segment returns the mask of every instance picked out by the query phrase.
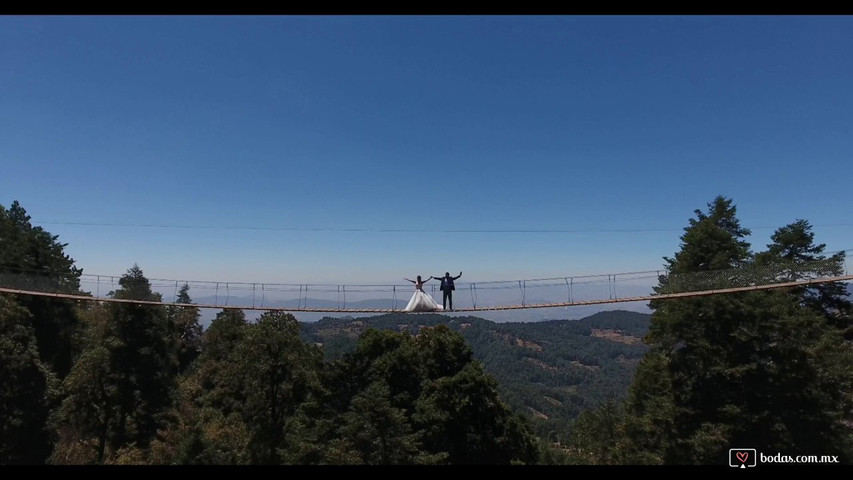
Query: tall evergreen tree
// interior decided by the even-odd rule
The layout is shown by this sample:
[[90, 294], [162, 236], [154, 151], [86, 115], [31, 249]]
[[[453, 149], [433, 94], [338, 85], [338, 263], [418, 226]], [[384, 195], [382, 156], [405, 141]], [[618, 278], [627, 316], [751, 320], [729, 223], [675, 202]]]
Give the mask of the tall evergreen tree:
[[[200, 316], [199, 308], [194, 306], [168, 306], [167, 311], [169, 320], [173, 323], [177, 337], [179, 371], [183, 373], [196, 358], [201, 350], [202, 328], [199, 322]], [[181, 288], [177, 296], [175, 303], [188, 305], [192, 303], [189, 293], [189, 285], [185, 283]]]
[[245, 338], [249, 325], [242, 310], [228, 309], [218, 313], [200, 339], [201, 353], [178, 380], [174, 409], [172, 415], [173, 420], [162, 433], [162, 437], [152, 444], [150, 461], [154, 463], [189, 464], [247, 464], [251, 462], [249, 446], [249, 430], [242, 413], [247, 397], [244, 378], [240, 368], [241, 360], [238, 348]]
[[203, 396], [199, 401], [205, 406], [222, 412], [226, 417], [234, 412], [239, 412], [245, 401], [245, 391], [243, 387], [241, 377], [235, 369], [240, 360], [237, 356], [237, 347], [243, 340], [246, 334], [248, 323], [242, 310], [228, 309], [218, 313], [202, 336], [202, 348], [195, 371]]
[[[174, 328], [167, 319], [165, 310], [161, 306], [126, 303], [113, 303], [93, 308], [83, 352], [64, 383], [65, 396], [58, 421], [59, 433], [69, 438], [93, 439], [90, 445], [96, 458], [89, 460], [85, 453], [74, 454], [85, 461], [104, 461], [107, 456], [126, 446], [145, 450], [157, 432], [165, 423], [165, 415], [171, 402], [177, 366]], [[161, 296], [151, 291], [150, 284], [140, 268], [135, 265], [120, 280], [120, 289], [110, 294], [116, 299], [159, 301]], [[73, 448], [61, 442], [54, 456], [55, 461], [62, 461]]]
[[43, 464], [50, 453], [51, 443], [46, 425], [57, 387], [54, 376], [48, 367], [40, 360], [29, 312], [4, 295], [0, 295], [0, 464]]
[[324, 404], [330, 406], [332, 422], [315, 422], [326, 436], [314, 441], [333, 444], [336, 457], [324, 459], [333, 462], [336, 458], [363, 463], [404, 463], [508, 464], [514, 461], [532, 463], [539, 457], [537, 447], [523, 422], [511, 412], [498, 395], [496, 381], [484, 372], [481, 364], [475, 361], [463, 337], [443, 325], [432, 328], [425, 328], [415, 337], [405, 333], [369, 330], [362, 334], [354, 352], [333, 363], [335, 372], [323, 377], [328, 399]]
[[256, 323], [247, 323], [242, 311], [229, 309], [219, 313], [204, 335], [201, 355], [186, 376], [182, 378], [177, 408], [178, 420], [164, 432], [164, 438], [172, 440], [172, 446], [160, 442], [154, 447], [160, 457], [186, 463], [223, 463], [281, 464], [297, 457], [291, 453], [298, 449], [300, 439], [295, 437], [294, 418], [301, 405], [308, 401], [314, 389], [322, 355], [319, 349], [302, 342], [298, 321], [291, 315], [279, 312], [265, 312]]
[[242, 410], [242, 414], [250, 433], [250, 452], [253, 463], [270, 464], [282, 464], [282, 451], [292, 447], [293, 439], [288, 436], [289, 430], [288, 426], [299, 407], [310, 396], [322, 355], [318, 348], [306, 344], [301, 340], [299, 324], [292, 315], [279, 312], [267, 312], [260, 317], [257, 323], [247, 327], [246, 335], [236, 350], [236, 372], [241, 378], [246, 397]]
[[681, 238], [681, 250], [672, 258], [665, 257], [669, 273], [677, 273], [727, 269], [741, 266], [750, 259], [750, 244], [743, 239], [751, 233], [748, 229], [741, 227], [736, 215], [736, 209], [731, 200], [719, 195], [709, 204], [707, 213], [695, 209], [696, 218], [689, 219], [689, 224]]
[[203, 334], [201, 355], [206, 363], [224, 362], [244, 337], [245, 333], [245, 328], [248, 324], [244, 311], [235, 309], [229, 309], [219, 312]]
[[[122, 415], [117, 426], [117, 440], [122, 443], [132, 442], [141, 447], [147, 446], [161, 424], [163, 411], [169, 407], [177, 368], [174, 341], [174, 328], [166, 318], [165, 310], [159, 306], [123, 303], [110, 303], [112, 333], [122, 344], [111, 352], [114, 370], [122, 375], [117, 386]], [[134, 265], [119, 281], [121, 288], [113, 293], [114, 298], [153, 301], [161, 301], [160, 295], [152, 291], [150, 283], [138, 266]]]
[[[843, 421], [850, 411], [849, 399], [853, 377], [844, 366], [851, 361], [850, 351], [821, 315], [803, 307], [789, 295], [775, 290], [653, 302], [654, 313], [646, 340], [652, 348], [640, 365], [627, 403], [628, 415], [634, 419], [627, 426], [635, 450], [627, 456], [671, 463], [724, 463], [728, 448], [747, 445], [760, 451], [796, 454], [837, 454], [850, 459], [851, 436]], [[698, 211], [682, 238], [682, 249], [669, 262], [669, 273], [732, 268], [749, 263], [749, 245], [741, 239], [748, 231], [740, 227], [730, 200], [719, 197], [709, 205], [708, 215]], [[667, 418], [659, 419], [660, 412], [667, 412]], [[666, 288], [666, 277], [659, 288]]]
[[473, 360], [473, 353], [461, 335], [451, 330], [444, 324], [422, 330], [414, 341], [418, 355], [418, 363], [423, 366], [424, 375], [421, 394], [416, 403], [413, 419], [415, 428], [423, 432], [423, 444], [426, 451], [435, 454], [446, 454], [447, 461], [452, 464], [506, 464], [511, 462], [534, 463], [538, 456], [538, 450], [525, 425], [499, 397], [496, 380], [485, 373], [481, 363]]
[[[771, 237], [772, 243], [767, 245], [767, 251], [756, 254], [756, 262], [760, 265], [782, 263], [788, 267], [785, 272], [788, 281], [796, 281], [808, 278], [840, 276], [844, 274], [845, 251], [838, 252], [828, 258], [824, 253], [826, 244], [815, 244], [811, 223], [805, 220], [799, 219], [793, 223], [777, 229]], [[789, 289], [790, 293], [798, 298], [802, 305], [821, 313], [831, 323], [844, 330], [848, 339], [853, 339], [853, 307], [845, 284], [841, 282], [829, 282]]]
[[110, 332], [110, 313], [107, 305], [91, 304], [82, 310], [81, 319], [85, 327], [82, 341], [84, 348], [62, 386], [65, 395], [57, 415], [56, 426], [58, 439], [50, 462], [57, 464], [76, 464], [103, 463], [112, 450], [121, 446], [116, 437], [116, 427], [120, 422], [119, 418], [122, 414], [119, 405], [118, 387], [122, 374], [114, 370], [112, 351], [121, 345], [121, 341]]
[[[74, 261], [63, 251], [66, 244], [58, 242], [58, 236], [52, 235], [41, 227], [34, 227], [30, 222], [30, 217], [18, 202], [14, 201], [8, 210], [0, 204], [0, 285], [16, 289], [69, 293], [79, 293], [82, 270], [74, 266]], [[31, 313], [32, 325], [41, 359], [63, 378], [70, 370], [74, 353], [72, 339], [78, 323], [73, 302], [63, 299], [33, 296], [22, 296], [16, 301]]]
[[570, 439], [570, 445], [567, 461], [573, 464], [592, 464], [592, 465], [621, 463], [623, 459], [619, 457], [626, 441], [626, 437], [623, 431], [625, 420], [621, 405], [608, 401], [594, 410], [587, 410], [581, 413], [572, 424], [572, 431]]
[[378, 381], [371, 384], [353, 398], [349, 409], [343, 416], [343, 425], [340, 433], [352, 443], [353, 450], [359, 452], [360, 460], [366, 464], [381, 465], [393, 465], [421, 463], [418, 435], [412, 432], [412, 427], [408, 420], [405, 410], [395, 407], [391, 404], [389, 387], [385, 382]]

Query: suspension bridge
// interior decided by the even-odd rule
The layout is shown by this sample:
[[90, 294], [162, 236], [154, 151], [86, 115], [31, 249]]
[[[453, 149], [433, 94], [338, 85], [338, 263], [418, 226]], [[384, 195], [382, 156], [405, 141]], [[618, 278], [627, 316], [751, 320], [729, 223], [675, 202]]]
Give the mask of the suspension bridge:
[[[453, 312], [470, 312], [554, 308], [651, 301], [728, 294], [750, 291], [813, 286], [827, 283], [853, 281], [853, 276], [840, 269], [832, 258], [807, 262], [783, 262], [766, 265], [750, 265], [739, 268], [681, 273], [670, 273], [662, 270], [608, 274], [477, 282], [456, 282]], [[0, 273], [0, 293], [60, 298], [71, 300], [204, 308], [296, 312], [337, 313], [401, 313], [413, 290], [412, 285], [357, 285], [230, 282], [164, 279], [148, 279], [151, 289], [160, 295], [158, 300], [144, 300], [115, 298], [112, 293], [121, 288], [121, 276], [81, 274], [78, 287], [72, 290], [45, 276], [31, 273]], [[178, 292], [184, 285], [188, 285], [195, 303], [178, 303]], [[437, 282], [425, 285], [427, 292], [440, 299]]]

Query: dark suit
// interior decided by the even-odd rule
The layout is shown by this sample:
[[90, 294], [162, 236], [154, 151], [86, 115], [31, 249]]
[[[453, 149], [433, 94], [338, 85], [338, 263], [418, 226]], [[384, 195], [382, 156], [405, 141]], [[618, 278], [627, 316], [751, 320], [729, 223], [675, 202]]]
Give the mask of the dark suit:
[[[443, 306], [444, 310], [447, 310], [447, 305], [449, 300], [450, 310], [454, 309], [453, 308], [452, 301], [452, 293], [455, 289], [454, 280], [455, 280], [461, 277], [461, 272], [459, 276], [453, 277], [448, 276], [440, 277], [441, 281], [440, 289], [443, 293]], [[438, 276], [433, 278], [439, 278]]]

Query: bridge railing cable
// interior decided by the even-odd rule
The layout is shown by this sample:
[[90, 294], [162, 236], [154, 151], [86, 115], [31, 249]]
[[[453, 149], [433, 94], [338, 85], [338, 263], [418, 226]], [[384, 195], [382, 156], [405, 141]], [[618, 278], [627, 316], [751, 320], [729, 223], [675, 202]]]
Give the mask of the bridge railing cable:
[[[829, 257], [810, 261], [776, 261], [772, 263], [751, 263], [735, 268], [716, 270], [676, 271], [656, 270], [525, 279], [466, 282], [457, 281], [454, 299], [454, 310], [472, 310], [495, 309], [508, 307], [535, 308], [550, 304], [570, 305], [601, 301], [618, 302], [672, 295], [778, 285], [794, 282], [805, 282], [828, 278], [836, 279], [850, 274], [849, 262]], [[182, 280], [153, 278], [148, 280], [152, 291], [159, 293], [164, 302], [175, 302], [182, 287], [187, 284], [192, 303], [214, 308], [281, 309], [323, 311], [399, 311], [413, 292], [412, 284], [324, 284]], [[0, 270], [0, 292], [28, 292], [32, 294], [81, 296], [86, 298], [106, 300], [114, 298], [114, 292], [122, 288], [119, 275], [84, 274], [71, 278], [56, 278], [44, 272]], [[428, 291], [441, 305], [442, 296], [437, 284], [429, 285]]]

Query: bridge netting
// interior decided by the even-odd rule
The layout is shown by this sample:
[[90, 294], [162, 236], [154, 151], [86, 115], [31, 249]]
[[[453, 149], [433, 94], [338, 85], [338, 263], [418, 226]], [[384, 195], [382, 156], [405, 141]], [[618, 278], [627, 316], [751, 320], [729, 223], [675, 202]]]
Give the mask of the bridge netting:
[[[511, 280], [467, 282], [457, 280], [453, 298], [454, 311], [471, 311], [555, 307], [651, 300], [657, 298], [668, 298], [841, 281], [853, 279], [835, 258], [801, 262], [777, 262], [769, 264], [749, 264], [737, 268], [674, 273], [662, 270]], [[216, 281], [149, 278], [151, 289], [159, 294], [160, 299], [151, 303], [177, 303], [181, 288], [187, 284], [193, 304], [206, 308], [229, 308], [318, 312], [385, 312], [402, 311], [415, 289], [411, 283], [387, 284], [326, 284]], [[116, 301], [112, 293], [121, 288], [121, 275], [82, 274], [79, 278], [79, 290], [74, 282], [61, 282], [52, 277], [34, 272], [8, 272], [0, 272], [0, 292], [64, 297], [91, 300]], [[432, 280], [423, 287], [441, 304], [442, 298], [438, 280]]]

